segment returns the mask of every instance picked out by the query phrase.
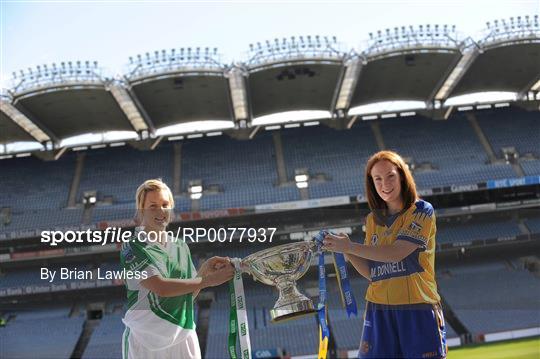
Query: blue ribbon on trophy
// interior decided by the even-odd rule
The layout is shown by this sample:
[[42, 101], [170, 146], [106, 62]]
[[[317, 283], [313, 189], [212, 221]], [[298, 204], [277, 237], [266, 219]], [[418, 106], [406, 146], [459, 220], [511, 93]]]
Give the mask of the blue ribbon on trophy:
[[[341, 253], [333, 253], [334, 264], [336, 269], [336, 274], [338, 278], [338, 284], [343, 305], [345, 306], [349, 318], [353, 313], [356, 317], [357, 313], [357, 305], [353, 293], [352, 293], [349, 279], [346, 267], [346, 263], [344, 255]], [[317, 242], [319, 258], [319, 272], [321, 272], [321, 262], [324, 270], [324, 258], [321, 260], [322, 253], [321, 248], [325, 236], [329, 234], [335, 234], [325, 230], [321, 230], [313, 239]], [[321, 277], [319, 275], [319, 285], [321, 281]], [[326, 298], [326, 289], [324, 294]]]
[[[326, 359], [328, 344], [330, 333], [327, 323], [327, 318], [326, 297], [327, 293], [326, 286], [326, 278], [324, 254], [322, 248], [324, 237], [328, 234], [334, 234], [326, 230], [322, 230], [312, 238], [317, 244], [317, 252], [319, 256], [318, 270], [319, 278], [319, 302], [317, 310], [319, 329], [319, 359]], [[340, 253], [333, 253], [334, 264], [336, 271], [341, 298], [349, 318], [352, 314], [357, 315], [357, 307], [355, 299], [351, 289], [346, 267], [346, 263], [344, 255]]]
[[347, 314], [349, 318], [353, 315], [357, 316], [357, 305], [353, 293], [352, 294], [349, 278], [347, 273], [345, 256], [341, 253], [335, 253], [333, 254], [335, 269], [336, 267], [336, 273], [338, 277], [338, 286], [340, 287], [340, 291], [342, 302], [346, 308]]
[[327, 323], [326, 292], [326, 278], [324, 254], [322, 250], [322, 239], [324, 239], [324, 235], [319, 239], [321, 232], [314, 238], [317, 243], [317, 252], [319, 257], [318, 268], [319, 296], [319, 301], [317, 309], [317, 317], [319, 325], [319, 344], [318, 359], [326, 359], [330, 332]]

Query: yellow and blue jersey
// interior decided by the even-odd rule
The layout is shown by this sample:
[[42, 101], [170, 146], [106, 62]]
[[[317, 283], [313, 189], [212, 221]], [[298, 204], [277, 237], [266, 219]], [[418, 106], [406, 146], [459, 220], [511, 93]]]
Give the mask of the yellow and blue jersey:
[[369, 261], [371, 281], [366, 294], [366, 300], [373, 303], [391, 305], [397, 305], [423, 303], [437, 303], [441, 300], [437, 290], [434, 267], [436, 224], [434, 210], [431, 204], [423, 200], [418, 200], [405, 210], [393, 217], [389, 217], [386, 225], [380, 225], [373, 219], [373, 214], [369, 214], [366, 220], [366, 230], [365, 245], [376, 246], [393, 244], [396, 240], [403, 240], [418, 244], [418, 249], [399, 262], [389, 263]]

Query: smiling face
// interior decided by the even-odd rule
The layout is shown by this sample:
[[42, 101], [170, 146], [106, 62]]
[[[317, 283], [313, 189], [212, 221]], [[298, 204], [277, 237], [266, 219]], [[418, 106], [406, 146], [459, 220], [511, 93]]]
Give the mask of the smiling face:
[[170, 197], [166, 190], [155, 190], [147, 192], [143, 206], [141, 226], [144, 226], [146, 231], [164, 231], [169, 223], [172, 210], [172, 205], [170, 202]]
[[394, 164], [387, 160], [379, 160], [373, 167], [371, 171], [371, 176], [377, 193], [386, 203], [388, 207], [392, 212], [400, 210], [402, 206], [401, 183], [401, 177], [397, 167]]

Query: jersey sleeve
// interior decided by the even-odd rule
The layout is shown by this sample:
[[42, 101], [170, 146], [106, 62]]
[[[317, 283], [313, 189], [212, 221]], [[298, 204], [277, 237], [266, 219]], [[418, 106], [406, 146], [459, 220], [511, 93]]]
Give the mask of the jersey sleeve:
[[435, 216], [433, 207], [430, 203], [423, 201], [418, 201], [415, 206], [414, 210], [408, 214], [402, 227], [398, 233], [396, 240], [404, 240], [416, 244], [422, 251], [426, 250], [429, 239], [435, 226]]

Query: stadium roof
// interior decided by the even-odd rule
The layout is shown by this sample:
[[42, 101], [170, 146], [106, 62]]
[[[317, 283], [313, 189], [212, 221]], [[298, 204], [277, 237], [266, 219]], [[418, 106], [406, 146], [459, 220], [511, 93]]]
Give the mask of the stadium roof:
[[395, 28], [394, 30], [378, 31], [375, 35], [371, 33], [367, 48], [362, 54], [363, 62], [349, 107], [354, 107], [379, 102], [385, 102], [397, 100], [404, 101], [420, 101], [429, 102], [434, 98], [435, 93], [456, 65], [461, 57], [459, 37], [454, 27], [444, 26], [436, 26], [432, 28], [428, 25], [427, 27], [420, 26], [416, 28], [410, 27]]
[[334, 38], [315, 36], [301, 36], [268, 41], [264, 44], [250, 45], [249, 58], [245, 65], [247, 69], [247, 87], [252, 118], [284, 112], [293, 111], [318, 110], [333, 111], [335, 106], [336, 90], [343, 75], [345, 54], [342, 50], [343, 46]]
[[369, 61], [362, 67], [350, 106], [353, 107], [370, 103], [397, 100], [409, 100], [428, 101], [433, 97], [435, 92], [461, 57], [461, 53], [457, 49], [453, 50], [442, 51], [427, 49], [423, 53], [412, 51], [408, 53], [399, 52], [383, 58], [379, 58]]
[[182, 48], [168, 51], [155, 52], [151, 55], [147, 52], [145, 56], [138, 55], [135, 59], [130, 57], [131, 72], [125, 77], [130, 89], [130, 95], [139, 106], [152, 131], [169, 126], [198, 121], [232, 121], [233, 118], [225, 66], [221, 64], [220, 57], [216, 49]]
[[145, 110], [151, 122], [156, 129], [176, 124], [194, 121], [213, 120], [224, 120], [233, 121], [233, 115], [229, 96], [227, 80], [222, 72], [195, 74], [176, 73], [164, 78], [139, 81], [131, 83], [132, 90], [139, 102]]
[[540, 77], [540, 39], [534, 39], [529, 42], [516, 43], [512, 42], [483, 47], [454, 89], [449, 95], [452, 96], [484, 91], [506, 91], [522, 93], [528, 91]]
[[25, 114], [43, 130], [48, 133], [54, 138], [61, 139], [87, 133], [110, 131], [133, 131], [133, 128], [112, 95], [104, 87], [100, 88], [88, 88], [66, 89], [41, 93], [33, 95], [29, 95], [15, 101], [15, 107]]
[[484, 39], [476, 43], [469, 38], [461, 40], [454, 29], [446, 26], [397, 28], [371, 35], [365, 50], [348, 52], [335, 38], [319, 37], [295, 37], [251, 45], [246, 61], [230, 65], [223, 64], [216, 49], [176, 49], [130, 58], [130, 68], [124, 76], [113, 79], [103, 78], [96, 63], [53, 65], [22, 73], [7, 99], [2, 99], [0, 145], [19, 141], [50, 142], [58, 149], [62, 140], [77, 135], [110, 131], [128, 131], [141, 139], [173, 132], [157, 130], [176, 125], [222, 121], [237, 129], [249, 128], [252, 120], [268, 115], [290, 114], [295, 111], [321, 111], [340, 117], [354, 107], [389, 101], [419, 101], [440, 108], [449, 97], [473, 92], [498, 91], [519, 92], [522, 96], [530, 91], [538, 93], [540, 86], [540, 27], [536, 18], [519, 20], [511, 26], [504, 24], [491, 27]]
[[275, 67], [249, 73], [248, 82], [248, 91], [251, 107], [251, 113], [254, 118], [275, 113], [299, 110], [322, 110], [331, 111], [335, 96], [335, 92], [344, 68], [342, 63], [336, 61], [332, 63], [312, 63], [308, 62], [292, 63], [283, 63]]

